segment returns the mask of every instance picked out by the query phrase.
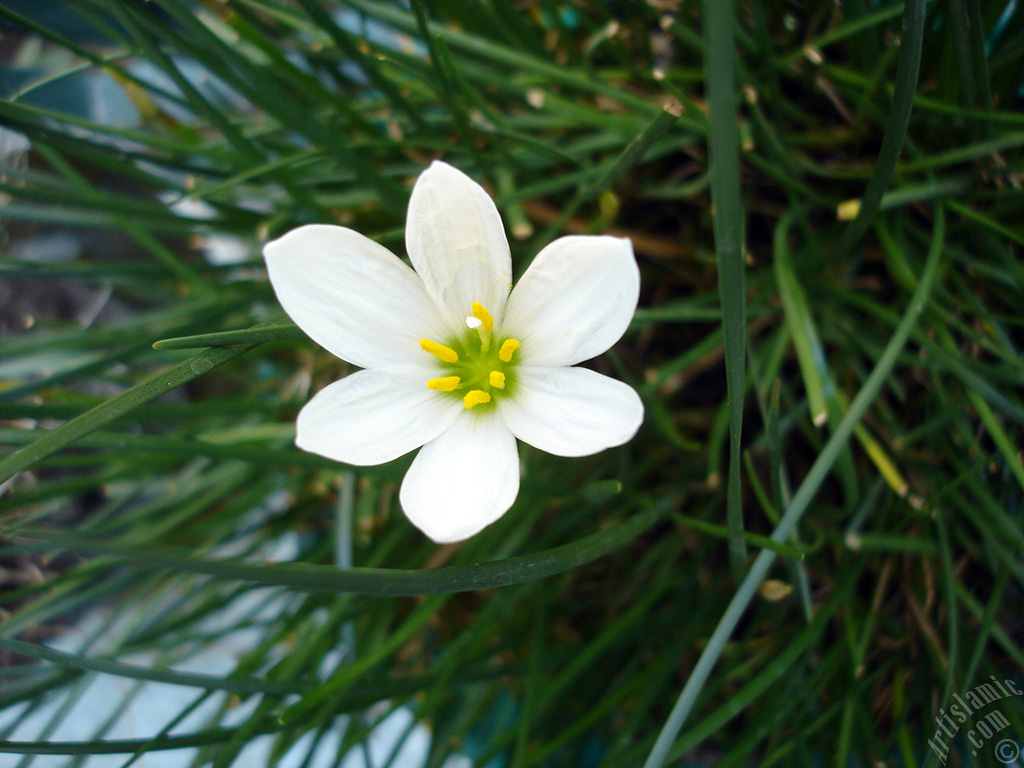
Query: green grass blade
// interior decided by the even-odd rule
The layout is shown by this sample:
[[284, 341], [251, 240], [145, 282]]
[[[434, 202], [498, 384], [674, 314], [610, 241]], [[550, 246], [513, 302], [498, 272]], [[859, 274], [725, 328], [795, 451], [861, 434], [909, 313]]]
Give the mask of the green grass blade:
[[715, 246], [725, 345], [727, 399], [729, 410], [729, 457], [726, 518], [729, 531], [729, 552], [733, 575], [739, 580], [746, 569], [742, 498], [742, 463], [741, 459], [746, 348], [746, 301], [744, 241], [744, 217], [741, 199], [739, 130], [736, 123], [737, 111], [735, 72], [736, 49], [734, 40], [735, 8], [731, 0], [709, 0], [705, 3], [708, 99], [710, 111], [708, 138], [711, 198], [714, 214]]
[[199, 559], [186, 550], [138, 548], [77, 536], [73, 537], [21, 531], [20, 536], [46, 539], [40, 544], [25, 543], [19, 546], [34, 549], [67, 549], [108, 556], [146, 566], [166, 567], [179, 571], [202, 573], [271, 586], [282, 586], [311, 591], [398, 596], [432, 595], [494, 588], [527, 582], [569, 570], [597, 559], [624, 546], [658, 522], [669, 505], [662, 503], [607, 529], [567, 544], [535, 554], [518, 556], [476, 565], [454, 566], [424, 570], [361, 568], [342, 570], [329, 566], [281, 564], [255, 565], [229, 560]]
[[302, 692], [308, 686], [298, 683], [289, 685], [258, 679], [245, 679], [184, 672], [126, 664], [104, 659], [91, 658], [13, 639], [0, 637], [0, 649], [20, 654], [66, 668], [84, 670], [117, 676], [128, 679], [157, 682], [215, 690], [224, 690], [239, 694], [265, 693], [283, 695]]
[[884, 194], [895, 170], [908, 128], [917, 85], [922, 53], [926, 13], [926, 0], [907, 0], [904, 7], [900, 48], [893, 101], [878, 158], [870, 180], [863, 196], [855, 219], [844, 234], [839, 246], [839, 253], [846, 253], [866, 233], [880, 206]]
[[823, 426], [828, 420], [828, 409], [824, 382], [815, 358], [815, 351], [821, 349], [821, 344], [802, 289], [794, 271], [790, 256], [788, 238], [793, 221], [793, 215], [786, 215], [776, 228], [773, 265], [787, 323], [806, 389], [810, 407], [812, 422], [817, 426]]
[[292, 323], [261, 326], [253, 328], [162, 339], [152, 343], [152, 349], [163, 350], [231, 346], [241, 344], [257, 344], [271, 341], [294, 340], [306, 338], [305, 334]]

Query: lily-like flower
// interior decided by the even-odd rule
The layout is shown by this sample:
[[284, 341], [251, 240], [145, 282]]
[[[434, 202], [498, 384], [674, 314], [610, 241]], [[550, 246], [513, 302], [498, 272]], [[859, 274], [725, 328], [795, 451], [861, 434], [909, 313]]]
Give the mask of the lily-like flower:
[[438, 160], [418, 177], [409, 204], [405, 241], [413, 269], [383, 247], [351, 229], [330, 225], [304, 225], [267, 244], [264, 250], [270, 281], [284, 310], [312, 339], [341, 359], [363, 369], [325, 387], [299, 412], [296, 443], [300, 448], [348, 464], [364, 466], [385, 463], [421, 447], [402, 483], [399, 502], [408, 518], [436, 543], [465, 540], [502, 516], [512, 505], [520, 489], [517, 439], [555, 456], [586, 456], [629, 441], [644, 419], [641, 399], [629, 385], [575, 365], [605, 351], [623, 335], [635, 311], [639, 295], [639, 272], [629, 239], [606, 236], [567, 236], [544, 247], [512, 291], [510, 251], [498, 210], [482, 187], [453, 167]]

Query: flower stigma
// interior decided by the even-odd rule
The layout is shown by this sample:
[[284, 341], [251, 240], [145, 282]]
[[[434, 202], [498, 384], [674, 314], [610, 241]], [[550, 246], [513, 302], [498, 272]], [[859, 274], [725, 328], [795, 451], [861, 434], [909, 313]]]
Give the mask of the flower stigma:
[[494, 327], [494, 319], [488, 309], [479, 302], [474, 302], [465, 323], [470, 332], [462, 340], [453, 339], [446, 345], [426, 338], [420, 339], [420, 347], [443, 363], [445, 375], [430, 379], [426, 383], [427, 388], [438, 392], [449, 393], [461, 398], [466, 409], [493, 404], [495, 395], [500, 391], [505, 395], [514, 384], [513, 355], [521, 343], [513, 338], [503, 339], [495, 352], [491, 344]]
[[493, 318], [489, 311], [479, 302], [474, 302], [471, 308], [472, 314], [466, 318], [466, 323], [469, 328], [476, 330], [479, 335], [482, 352], [488, 351], [490, 344], [490, 337], [493, 330], [494, 324]]
[[493, 332], [494, 321], [489, 311], [479, 302], [474, 302], [472, 306], [472, 317], [478, 320], [484, 332], [489, 333]]

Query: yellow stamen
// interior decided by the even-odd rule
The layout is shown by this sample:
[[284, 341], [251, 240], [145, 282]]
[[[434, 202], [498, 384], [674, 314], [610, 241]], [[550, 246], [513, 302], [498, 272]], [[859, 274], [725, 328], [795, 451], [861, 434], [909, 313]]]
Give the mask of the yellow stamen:
[[493, 331], [494, 321], [492, 316], [486, 308], [479, 302], [472, 303], [472, 315], [481, 322], [481, 327], [484, 332], [489, 333]]
[[507, 363], [511, 362], [513, 353], [519, 348], [520, 344], [518, 340], [509, 338], [504, 341], [498, 353], [498, 356], [501, 361]]
[[491, 395], [481, 390], [473, 390], [464, 395], [464, 405], [466, 409], [470, 409], [477, 405], [487, 403], [491, 401]]
[[505, 375], [503, 372], [495, 370], [490, 372], [489, 377], [489, 382], [492, 387], [500, 389], [503, 389], [505, 385]]
[[461, 381], [460, 377], [456, 376], [450, 376], [448, 377], [436, 378], [428, 380], [427, 387], [432, 390], [445, 392], [449, 392], [453, 391], [457, 388]]
[[437, 357], [447, 363], [456, 363], [459, 359], [457, 352], [451, 348], [427, 339], [420, 339], [420, 345], [423, 350]]

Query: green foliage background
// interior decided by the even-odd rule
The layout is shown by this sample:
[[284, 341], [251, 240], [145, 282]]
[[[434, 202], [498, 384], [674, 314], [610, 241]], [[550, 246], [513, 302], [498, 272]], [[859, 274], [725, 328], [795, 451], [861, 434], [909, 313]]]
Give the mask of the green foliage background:
[[[775, 2], [415, 0], [411, 3], [307, 0], [72, 0], [61, 18], [26, 17], [17, 3], [0, 4], [4, 38], [36, 51], [32, 76], [7, 83], [0, 121], [29, 138], [31, 151], [2, 167], [0, 217], [7, 246], [36, 233], [98, 232], [73, 262], [39, 263], [4, 255], [0, 271], [18, 287], [74, 282], [109, 294], [131, 311], [90, 325], [37, 316], [31, 329], [2, 337], [0, 562], [10, 575], [0, 597], [0, 647], [12, 663], [0, 670], [0, 711], [30, 701], [30, 710], [96, 674], [162, 681], [259, 700], [246, 722], [113, 744], [101, 728], [87, 742], [0, 742], [0, 762], [21, 753], [133, 755], [180, 745], [200, 745], [196, 765], [227, 766], [257, 734], [276, 734], [279, 755], [308, 731], [328, 732], [351, 713], [342, 753], [361, 742], [386, 706], [409, 706], [432, 730], [431, 766], [460, 751], [478, 764], [569, 766], [934, 764], [935, 715], [989, 677], [1022, 680], [1022, 490], [1024, 235], [1023, 12], [1012, 3], [972, 0], [818, 3]], [[395, 495], [409, 458], [378, 468], [345, 468], [292, 447], [294, 414], [315, 390], [348, 372], [280, 315], [258, 257], [261, 243], [303, 222], [342, 222], [399, 252], [411, 180], [440, 156], [492, 189], [510, 232], [517, 275], [544, 244], [563, 232], [630, 235], [644, 275], [641, 306], [624, 341], [592, 364], [640, 390], [648, 418], [632, 444], [575, 462], [524, 449], [523, 492], [507, 517], [464, 545], [436, 548], [403, 520]], [[203, 623], [236, 597], [270, 585], [286, 606], [275, 616], [237, 619], [261, 638], [235, 669], [210, 677], [175, 671], [175, 664], [219, 637]], [[115, 81], [142, 118], [126, 127], [76, 113], [46, 94], [100, 72]], [[58, 654], [43, 647], [63, 627], [96, 605], [127, 626], [114, 643]], [[200, 252], [215, 235], [242, 238], [249, 262], [213, 265]], [[268, 545], [290, 531], [301, 544], [295, 563], [262, 563]], [[946, 764], [997, 764], [989, 747], [974, 755], [961, 732]], [[1024, 707], [1013, 697], [996, 705], [1024, 739]], [[124, 663], [126, 654], [157, 650], [152, 666]], [[346, 660], [324, 673], [324, 662], [340, 647]], [[169, 203], [202, 200], [205, 214]]]

